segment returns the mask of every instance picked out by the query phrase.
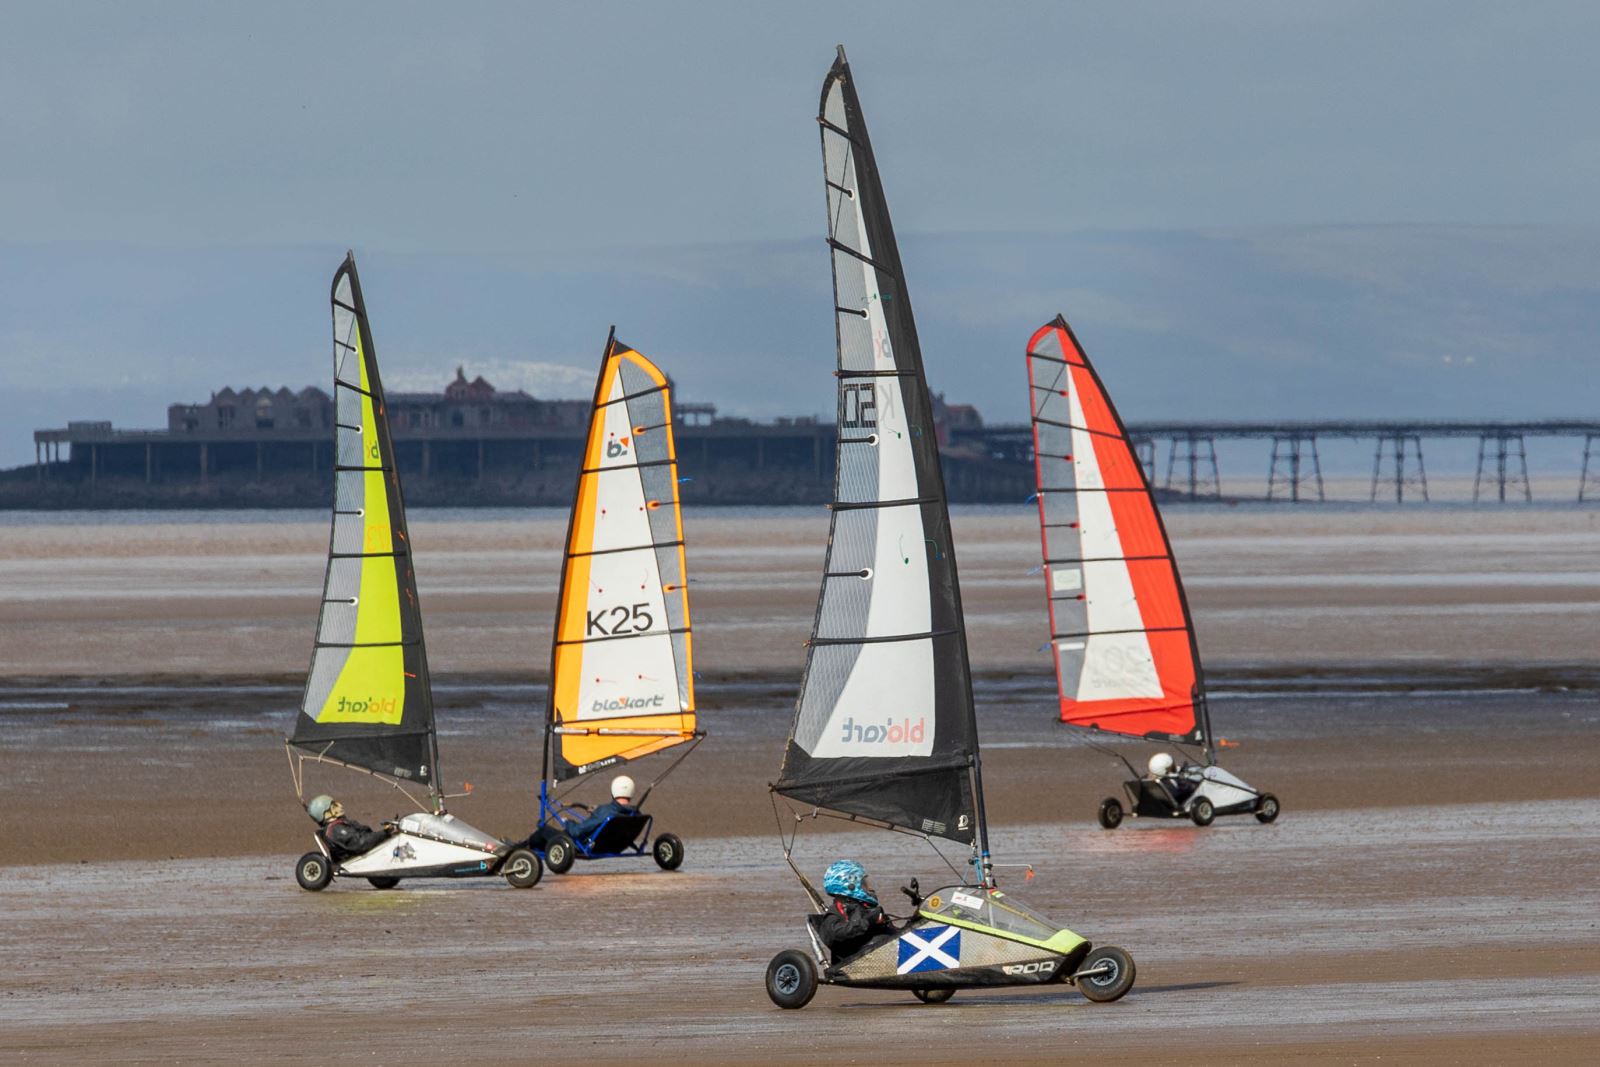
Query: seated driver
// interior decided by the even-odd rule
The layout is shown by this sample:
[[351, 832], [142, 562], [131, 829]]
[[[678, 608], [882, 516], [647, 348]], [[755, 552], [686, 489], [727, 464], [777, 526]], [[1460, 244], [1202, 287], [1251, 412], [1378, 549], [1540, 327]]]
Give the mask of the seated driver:
[[632, 803], [635, 787], [634, 779], [624, 774], [612, 779], [611, 788], [612, 801], [595, 808], [588, 817], [579, 822], [566, 824], [567, 833], [576, 840], [583, 840], [600, 828], [609, 818], [616, 816], [629, 816], [638, 814], [638, 810]]
[[611, 801], [598, 807], [582, 820], [570, 820], [560, 819], [560, 828], [548, 825], [542, 826], [528, 839], [531, 847], [542, 849], [557, 832], [564, 831], [576, 841], [585, 840], [613, 816], [629, 816], [637, 814], [639, 810], [632, 802], [635, 790], [635, 783], [631, 777], [619, 774], [611, 783]]
[[368, 852], [392, 836], [393, 830], [387, 827], [374, 830], [357, 821], [346, 817], [341, 802], [328, 795], [319, 795], [311, 801], [307, 808], [308, 814], [322, 826], [322, 832], [337, 862]]
[[882, 908], [869, 883], [867, 872], [858, 862], [840, 859], [828, 867], [824, 875], [823, 887], [833, 898], [832, 904], [816, 924], [817, 934], [830, 950], [834, 963], [839, 963], [859, 953], [876, 937], [897, 934], [897, 929]]
[[1168, 753], [1160, 752], [1150, 757], [1147, 765], [1151, 780], [1162, 783], [1180, 808], [1198, 787], [1198, 783], [1183, 773], [1183, 768], [1176, 768], [1174, 758]]

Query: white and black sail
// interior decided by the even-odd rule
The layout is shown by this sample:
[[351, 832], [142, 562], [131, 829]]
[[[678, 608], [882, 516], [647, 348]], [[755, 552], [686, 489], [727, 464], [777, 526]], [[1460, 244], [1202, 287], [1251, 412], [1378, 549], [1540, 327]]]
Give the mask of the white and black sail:
[[824, 576], [797, 709], [776, 791], [795, 801], [965, 843], [982, 842], [982, 802], [970, 671], [949, 517], [928, 391], [896, 242], [850, 70], [842, 49], [823, 85], [820, 116], [837, 323], [838, 433], [834, 501]]
[[334, 508], [324, 591], [307, 685], [290, 743], [307, 753], [431, 787], [437, 780], [434, 711], [406, 518], [377, 360], [353, 254], [337, 270], [331, 290], [336, 428], [334, 458]]

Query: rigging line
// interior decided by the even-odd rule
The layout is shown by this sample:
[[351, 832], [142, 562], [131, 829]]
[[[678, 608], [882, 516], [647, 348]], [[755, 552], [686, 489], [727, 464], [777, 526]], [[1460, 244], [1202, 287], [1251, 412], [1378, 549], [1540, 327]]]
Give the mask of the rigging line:
[[651, 461], [646, 461], [630, 464], [621, 464], [597, 468], [583, 468], [580, 473], [585, 475], [600, 473], [613, 470], [625, 470], [666, 466], [674, 464], [676, 460], [670, 459]]
[[869, 317], [869, 312], [865, 309], [860, 309], [848, 308], [836, 305], [836, 313], [853, 315], [864, 319]]
[[360, 313], [357, 308], [343, 302], [336, 297], [332, 297], [331, 301], [334, 305], [342, 308], [359, 317]]
[[336, 464], [333, 469], [335, 472], [372, 471], [386, 472], [394, 469], [386, 466], [363, 466], [341, 465]]
[[842, 185], [825, 178], [825, 184], [829, 187], [838, 191], [853, 201], [855, 200], [855, 195], [854, 191]]
[[841, 251], [887, 276], [897, 281], [901, 281], [898, 274], [866, 254], [852, 248], [829, 236], [827, 242], [830, 247], [837, 251]]
[[334, 339], [334, 344], [347, 350], [353, 352], [360, 351], [357, 347], [340, 340], [336, 336]]
[[865, 378], [890, 377], [915, 377], [917, 371], [907, 369], [885, 370], [858, 370], [842, 368], [834, 372], [834, 376], [841, 379], [858, 377]]
[[626, 552], [643, 551], [666, 547], [682, 546], [686, 543], [682, 539], [670, 541], [656, 542], [642, 545], [596, 550], [585, 552], [568, 553], [568, 558], [583, 558], [602, 555]]
[[822, 638], [814, 637], [807, 643], [813, 647], [875, 644], [914, 640], [933, 639], [956, 635], [961, 631], [954, 629], [898, 635], [855, 638]]
[[313, 647], [320, 648], [344, 648], [348, 649], [363, 648], [394, 647], [416, 647], [421, 645], [420, 639], [405, 640], [384, 642], [338, 642], [316, 641]]
[[408, 551], [402, 550], [396, 550], [387, 552], [371, 552], [349, 553], [329, 552], [329, 559], [395, 558], [409, 555]]
[[1109, 630], [1089, 631], [1059, 634], [1052, 634], [1052, 641], [1112, 635], [1129, 634], [1142, 634], [1176, 632], [1187, 632], [1187, 626], [1176, 626]]
[[354, 384], [347, 382], [342, 379], [336, 377], [335, 382], [335, 387], [342, 387], [356, 392], [364, 396], [371, 398], [375, 398], [375, 394]]
[[835, 501], [829, 507], [834, 512], [844, 511], [878, 509], [936, 503], [938, 499], [931, 497], [919, 497], [885, 501], [863, 501], [859, 502]]
[[670, 628], [663, 630], [655, 630], [629, 634], [609, 635], [604, 637], [588, 638], [573, 640], [556, 640], [555, 645], [580, 645], [620, 640], [665, 636], [676, 634], [684, 634], [692, 632], [689, 627], [682, 628]]
[[635, 399], [666, 391], [668, 387], [664, 385], [659, 385], [636, 393], [626, 394], [613, 400], [603, 401], [594, 405], [596, 410]]
[[1044, 559], [1045, 564], [1052, 566], [1059, 564], [1075, 564], [1107, 562], [1163, 561], [1171, 558], [1168, 554], [1155, 555], [1126, 556], [1114, 557], [1090, 557], [1078, 558]]
[[344, 429], [354, 431], [360, 433], [363, 429], [362, 425], [352, 424], [347, 424], [336, 421], [335, 426], [340, 429]]
[[[839, 221], [844, 205], [844, 199], [840, 198], [830, 220], [829, 231], [830, 237], [838, 232]], [[851, 143], [846, 149], [841, 161], [840, 176], [843, 177], [852, 170], [852, 154], [855, 146]], [[841, 185], [837, 187], [845, 191], [851, 202], [855, 204], [855, 196], [853, 192], [844, 189]], [[824, 146], [825, 172], [825, 183], [834, 184], [826, 177], [826, 146]], [[837, 301], [837, 277], [834, 278], [834, 287]], [[856, 209], [859, 219], [859, 204]]]
[[1132, 487], [1078, 487], [1074, 488], [1058, 487], [1038, 487], [1036, 492], [1040, 494], [1070, 494], [1099, 492], [1106, 493], [1115, 493], [1128, 492], [1141, 493], [1146, 491], [1146, 487], [1141, 485]]

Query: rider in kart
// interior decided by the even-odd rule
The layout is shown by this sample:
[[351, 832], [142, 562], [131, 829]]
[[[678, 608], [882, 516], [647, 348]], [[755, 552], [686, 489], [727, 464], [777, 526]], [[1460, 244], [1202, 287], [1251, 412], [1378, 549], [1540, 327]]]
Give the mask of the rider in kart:
[[1147, 765], [1150, 780], [1163, 785], [1180, 808], [1198, 787], [1198, 783], [1183, 773], [1188, 767], [1175, 767], [1174, 757], [1165, 752], [1159, 752], [1150, 757]]
[[319, 795], [311, 801], [307, 808], [308, 814], [321, 825], [323, 837], [327, 841], [335, 861], [341, 861], [365, 853], [389, 838], [395, 832], [389, 823], [381, 829], [374, 830], [357, 821], [345, 817], [342, 803], [328, 795]]
[[610, 817], [636, 815], [639, 809], [632, 804], [636, 784], [630, 776], [620, 775], [612, 779], [611, 788], [612, 801], [595, 808], [584, 820], [570, 822], [563, 820], [561, 827], [543, 826], [532, 835], [529, 842], [532, 847], [543, 848], [551, 837], [562, 830], [576, 841], [584, 841], [603, 825]]
[[823, 889], [833, 897], [831, 906], [816, 923], [817, 934], [831, 951], [833, 963], [840, 963], [861, 951], [876, 937], [897, 934], [897, 930], [889, 916], [885, 913], [869, 883], [867, 872], [858, 862], [840, 859], [828, 867], [824, 875]]

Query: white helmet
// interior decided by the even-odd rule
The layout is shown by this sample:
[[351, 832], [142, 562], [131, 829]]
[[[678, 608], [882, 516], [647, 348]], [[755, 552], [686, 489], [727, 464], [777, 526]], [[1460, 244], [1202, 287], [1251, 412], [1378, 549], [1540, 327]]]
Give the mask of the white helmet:
[[611, 794], [613, 798], [622, 798], [633, 799], [635, 795], [635, 782], [630, 776], [620, 775], [612, 780], [611, 787]]
[[1172, 771], [1174, 764], [1173, 756], [1165, 752], [1158, 752], [1150, 758], [1147, 765], [1150, 773], [1156, 777], [1163, 777]]

